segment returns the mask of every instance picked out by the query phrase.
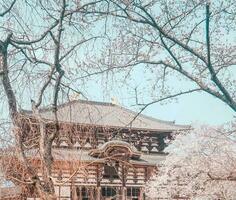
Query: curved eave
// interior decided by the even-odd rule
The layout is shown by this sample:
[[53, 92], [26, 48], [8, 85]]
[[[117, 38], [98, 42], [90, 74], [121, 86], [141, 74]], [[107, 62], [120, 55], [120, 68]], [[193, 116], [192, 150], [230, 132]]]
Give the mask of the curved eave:
[[[77, 163], [77, 161], [80, 165], [82, 161], [82, 163], [87, 163], [95, 165], [98, 164], [103, 164], [107, 162], [107, 158], [97, 158], [90, 155], [89, 156], [89, 151], [78, 150], [74, 149], [59, 149], [61, 148], [55, 149], [55, 147], [52, 151], [54, 160], [54, 164], [57, 165], [57, 163], [61, 164], [63, 163], [66, 165], [70, 163]], [[163, 154], [141, 154], [139, 158], [138, 159], [132, 158], [130, 158], [128, 162], [133, 165], [144, 166], [154, 166], [159, 165], [165, 160], [166, 154], [161, 153]], [[29, 150], [27, 153], [27, 157], [30, 158], [31, 162], [36, 164], [40, 161], [40, 157], [38, 151], [33, 150]], [[16, 156], [12, 156], [8, 156], [8, 159], [12, 159], [14, 157], [16, 158]]]
[[[168, 133], [176, 131], [185, 131], [190, 130], [193, 128], [189, 125], [185, 125], [169, 124], [170, 125], [174, 127], [170, 128], [144, 128], [129, 126], [111, 126], [99, 124], [87, 123], [82, 123], [70, 122], [60, 121], [59, 119], [59, 123], [69, 124], [73, 125], [77, 125], [85, 127], [106, 128], [104, 129], [119, 129], [131, 131], [130, 130], [136, 131], [153, 132], [158, 133], [156, 132], [164, 133]], [[26, 111], [28, 112], [21, 112], [21, 114], [35, 119], [35, 118], [30, 111]], [[49, 123], [54, 123], [55, 121], [50, 119], [44, 118], [43, 119], [43, 120], [48, 122]]]

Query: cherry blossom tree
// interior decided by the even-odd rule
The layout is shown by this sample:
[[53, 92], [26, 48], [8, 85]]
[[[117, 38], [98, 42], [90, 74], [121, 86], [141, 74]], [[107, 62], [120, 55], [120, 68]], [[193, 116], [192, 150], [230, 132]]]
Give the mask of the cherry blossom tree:
[[[65, 83], [65, 79], [70, 80], [72, 72], [70, 65], [78, 66], [78, 70], [86, 71], [75, 64], [79, 62], [77, 58], [86, 57], [86, 54], [78, 51], [86, 45], [84, 51], [100, 37], [99, 32], [94, 33], [92, 23], [98, 21], [97, 17], [91, 18], [87, 18], [79, 11], [85, 7], [96, 4], [96, 1], [87, 2], [62, 0], [44, 1], [33, 1], [4, 0], [0, 2], [0, 83], [1, 107], [4, 111], [0, 118], [5, 117], [11, 128], [7, 132], [2, 124], [1, 127], [1, 163], [1, 171], [5, 170], [9, 172], [6, 178], [13, 180], [16, 184], [31, 185], [41, 199], [56, 199], [54, 185], [52, 178], [52, 167], [53, 163], [52, 148], [53, 140], [59, 135], [59, 123], [57, 117], [57, 106], [60, 99], [65, 99], [67, 94], [71, 91], [81, 94], [78, 90], [72, 88]], [[39, 131], [39, 137], [34, 137], [31, 145], [27, 145], [26, 139], [22, 125], [22, 118], [21, 110], [24, 105], [30, 105], [37, 120]], [[55, 130], [51, 133], [46, 133], [45, 127], [46, 123], [42, 120], [38, 111], [42, 106], [50, 104], [53, 106], [55, 123]], [[26, 154], [32, 147], [36, 148], [40, 152], [40, 156], [42, 172], [42, 178], [40, 178], [34, 166]], [[3, 149], [3, 145], [2, 141], [9, 138], [8, 149]], [[25, 174], [19, 174], [19, 168], [24, 169]], [[14, 163], [15, 168], [11, 167]], [[13, 158], [8, 161], [7, 158]]]
[[235, 186], [236, 188], [236, 124], [234, 123], [223, 128], [203, 126], [197, 128], [185, 134], [179, 134], [171, 145], [167, 149], [168, 155], [162, 166], [160, 166], [158, 172], [147, 184], [147, 195], [152, 199], [163, 199], [161, 198], [172, 199], [179, 198], [208, 200], [212, 199], [233, 200], [236, 195]]
[[[228, 105], [231, 109], [236, 110], [235, 95], [235, 80], [232, 75], [232, 69], [235, 64], [235, 44], [232, 38], [227, 40], [226, 36], [230, 37], [235, 34], [235, 1], [223, 2], [214, 1], [210, 4], [205, 0], [187, 1], [143, 1], [99, 0], [95, 1], [59, 0], [49, 1], [45, 0], [37, 1], [4, 0], [0, 2], [1, 7], [0, 14], [0, 79], [1, 83], [0, 94], [6, 103], [0, 105], [7, 105], [11, 126], [16, 149], [15, 154], [27, 172], [27, 179], [17, 180], [16, 181], [32, 185], [36, 188], [42, 199], [55, 199], [55, 193], [51, 177], [53, 160], [51, 149], [53, 140], [58, 135], [57, 104], [71, 91], [82, 94], [77, 90], [70, 87], [70, 83], [77, 79], [117, 70], [130, 75], [134, 67], [140, 65], [147, 70], [151, 80], [150, 86], [158, 93], [151, 102], [137, 103], [144, 106], [143, 110], [150, 104], [192, 92], [203, 91], [212, 95]], [[43, 172], [43, 180], [41, 180], [28, 160], [26, 154], [27, 148], [24, 143], [20, 122], [21, 118], [20, 111], [24, 104], [31, 105], [35, 116], [40, 123], [40, 137], [36, 142], [41, 156]], [[84, 43], [88, 48], [90, 43], [101, 37], [100, 31], [101, 26], [100, 20], [105, 23], [104, 34], [109, 42], [105, 42], [107, 48], [104, 48], [103, 58], [98, 61], [90, 54], [102, 44], [100, 43], [87, 51], [90, 55], [82, 55], [79, 49]], [[50, 134], [45, 134], [45, 126], [37, 111], [46, 104], [51, 104], [54, 108], [55, 126], [57, 131]], [[175, 91], [167, 85], [167, 80], [174, 75], [188, 81], [188, 87], [185, 91]], [[116, 28], [115, 33], [110, 35], [109, 29]], [[138, 89], [136, 95], [140, 97]], [[95, 30], [94, 26], [99, 26]]]
[[[151, 0], [139, 1], [105, 0], [100, 2], [100, 6], [90, 9], [86, 7], [83, 12], [94, 14], [95, 13], [113, 17], [113, 27], [119, 27], [117, 33], [118, 37], [109, 44], [110, 51], [108, 55], [111, 59], [103, 61], [102, 66], [107, 66], [107, 70], [125, 70], [130, 78], [137, 68], [143, 68], [142, 74], [147, 73], [149, 83], [145, 85], [145, 90], [149, 90], [144, 95], [137, 84], [134, 92], [137, 98], [137, 104], [142, 105], [144, 109], [151, 104], [182, 95], [197, 92], [204, 92], [209, 94], [228, 105], [232, 110], [236, 111], [235, 72], [235, 24], [236, 15], [235, 11], [236, 5], [235, 1], [199, 0], [189, 1], [181, 0], [177, 1], [169, 0]], [[139, 96], [151, 96], [151, 101]], [[176, 86], [181, 85], [180, 80], [184, 82], [183, 86], [179, 88]], [[176, 80], [170, 84], [169, 78]]]

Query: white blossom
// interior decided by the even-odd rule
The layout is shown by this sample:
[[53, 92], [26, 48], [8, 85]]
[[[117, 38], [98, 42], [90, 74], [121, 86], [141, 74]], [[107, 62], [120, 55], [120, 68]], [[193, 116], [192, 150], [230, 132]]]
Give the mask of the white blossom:
[[187, 134], [182, 134], [178, 135], [173, 143], [169, 146], [167, 150], [169, 153], [163, 165], [159, 167], [159, 171], [147, 184], [146, 191], [147, 189], [147, 195], [152, 199], [173, 199], [177, 197], [186, 197], [190, 199], [203, 200], [222, 199], [229, 200], [236, 199], [236, 139], [235, 124], [232, 123], [230, 127], [212, 127], [202, 126], [192, 130]]

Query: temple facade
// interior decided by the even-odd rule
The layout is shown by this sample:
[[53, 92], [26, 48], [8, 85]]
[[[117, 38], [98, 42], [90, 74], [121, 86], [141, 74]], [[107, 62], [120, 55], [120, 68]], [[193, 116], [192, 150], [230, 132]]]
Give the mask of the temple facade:
[[[158, 171], [158, 166], [164, 160], [166, 155], [163, 150], [173, 138], [173, 134], [177, 131], [184, 131], [190, 128], [187, 126], [177, 125], [173, 122], [163, 121], [139, 114], [115, 104], [79, 100], [75, 100], [68, 103], [63, 104], [58, 107], [59, 132], [59, 136], [54, 140], [52, 152], [53, 156], [53, 180], [55, 184], [55, 190], [59, 200], [139, 200], [146, 199], [144, 188], [145, 184], [154, 172]], [[22, 115], [27, 116], [27, 120], [23, 120], [25, 135], [25, 145], [30, 145], [38, 133], [38, 128], [35, 122], [35, 118], [31, 111], [22, 111]], [[53, 123], [54, 116], [51, 108], [40, 109], [40, 115], [45, 121], [46, 131], [53, 131], [54, 128]], [[35, 166], [40, 166], [39, 154], [36, 148], [32, 148], [28, 154]], [[31, 200], [38, 199], [37, 195], [32, 190], [31, 195], [27, 194], [24, 198]], [[38, 167], [38, 174], [41, 175], [42, 171]]]

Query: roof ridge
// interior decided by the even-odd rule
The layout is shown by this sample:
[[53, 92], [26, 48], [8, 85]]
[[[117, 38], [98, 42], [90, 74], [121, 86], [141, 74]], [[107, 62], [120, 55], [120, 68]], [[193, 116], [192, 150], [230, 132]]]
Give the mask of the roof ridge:
[[115, 104], [110, 103], [112, 102], [104, 102], [98, 101], [84, 100], [81, 99], [77, 100], [73, 100], [81, 103], [89, 104], [87, 103], [91, 104], [100, 105], [110, 106], [114, 106]]
[[77, 100], [73, 100], [63, 103], [59, 105], [58, 104], [58, 108], [64, 107], [72, 104], [78, 103], [87, 104], [102, 105], [110, 106], [114, 106], [114, 104], [107, 102], [96, 101], [86, 100], [79, 99]]
[[[70, 100], [61, 104], [58, 105], [57, 108], [62, 108], [68, 106], [69, 106], [76, 103], [89, 104], [109, 106], [113, 106], [116, 105], [108, 102], [95, 101], [87, 100], [77, 99], [79, 100]], [[52, 109], [52, 106], [50, 105], [43, 107], [39, 109], [40, 112], [44, 112], [49, 111]], [[21, 111], [26, 112], [32, 113], [32, 111], [31, 110], [21, 109]]]

